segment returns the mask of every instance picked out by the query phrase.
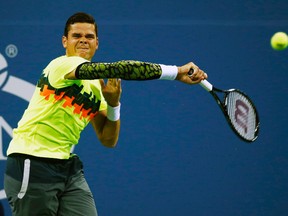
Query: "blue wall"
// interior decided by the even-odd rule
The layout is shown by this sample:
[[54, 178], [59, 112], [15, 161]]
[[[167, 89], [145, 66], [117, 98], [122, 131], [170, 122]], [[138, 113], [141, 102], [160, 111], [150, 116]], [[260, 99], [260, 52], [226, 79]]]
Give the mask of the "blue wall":
[[[238, 139], [227, 125], [219, 109], [211, 97], [201, 87], [184, 85], [174, 81], [155, 81], [143, 82], [123, 81], [122, 109], [121, 113], [122, 125], [119, 144], [116, 149], [106, 149], [100, 145], [90, 126], [83, 132], [79, 145], [74, 149], [84, 162], [87, 179], [95, 196], [97, 208], [100, 216], [188, 215], [198, 216], [217, 215], [262, 216], [287, 215], [288, 207], [288, 164], [287, 111], [288, 51], [273, 51], [270, 46], [270, 38], [277, 31], [288, 31], [288, 0], [233, 1], [227, 0], [215, 1], [193, 0], [147, 1], [141, 0], [107, 1], [101, 0], [87, 1], [65, 0], [36, 2], [28, 1], [5, 1], [0, 3], [0, 65], [6, 69], [0, 69], [0, 124], [2, 129], [1, 140], [3, 155], [0, 161], [0, 171], [4, 172], [6, 149], [11, 138], [9, 134], [20, 118], [27, 104], [27, 98], [31, 93], [31, 86], [35, 84], [42, 70], [51, 59], [64, 53], [61, 43], [61, 37], [66, 19], [74, 12], [83, 11], [93, 14], [98, 22], [100, 46], [94, 60], [107, 62], [128, 59], [180, 65], [192, 60], [209, 74], [209, 81], [222, 88], [240, 88], [250, 95], [258, 108], [261, 122], [260, 137], [254, 144], [247, 144]], [[11, 44], [17, 48], [17, 53], [11, 48], [9, 53], [5, 53], [6, 47]], [[11, 215], [7, 202], [3, 199], [6, 215]], [[0, 177], [0, 182], [3, 186], [3, 177]]]

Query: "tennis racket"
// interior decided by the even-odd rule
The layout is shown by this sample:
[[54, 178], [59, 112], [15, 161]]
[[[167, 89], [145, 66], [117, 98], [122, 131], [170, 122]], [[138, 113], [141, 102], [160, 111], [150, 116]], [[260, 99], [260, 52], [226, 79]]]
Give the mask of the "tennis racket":
[[[248, 95], [237, 89], [222, 90], [215, 87], [210, 83], [206, 80], [202, 80], [199, 84], [213, 96], [223, 113], [229, 125], [238, 137], [247, 142], [252, 142], [256, 140], [258, 136], [260, 123], [258, 113], [255, 106], [252, 101], [248, 96]], [[192, 74], [189, 72], [190, 76]]]

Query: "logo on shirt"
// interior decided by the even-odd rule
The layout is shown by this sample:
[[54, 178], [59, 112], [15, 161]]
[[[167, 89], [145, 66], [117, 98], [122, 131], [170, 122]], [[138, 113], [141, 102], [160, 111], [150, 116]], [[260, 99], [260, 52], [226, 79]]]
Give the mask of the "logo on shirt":
[[90, 120], [94, 118], [98, 113], [101, 101], [96, 98], [96, 96], [91, 93], [83, 92], [83, 85], [79, 86], [75, 84], [70, 86], [58, 89], [54, 88], [49, 82], [47, 78], [43, 73], [37, 84], [40, 89], [40, 95], [44, 97], [47, 101], [48, 100], [53, 97], [54, 103], [61, 100], [65, 102], [61, 105], [65, 108], [72, 108], [74, 113], [80, 115], [80, 119], [84, 118], [88, 118]]

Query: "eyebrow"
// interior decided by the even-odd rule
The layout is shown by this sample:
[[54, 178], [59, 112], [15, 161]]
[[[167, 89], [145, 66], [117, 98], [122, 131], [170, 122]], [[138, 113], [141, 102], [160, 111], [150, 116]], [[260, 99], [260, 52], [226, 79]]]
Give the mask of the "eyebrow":
[[[95, 38], [95, 36], [96, 35], [92, 34], [88, 33], [90, 34], [85, 34], [85, 37], [88, 38]], [[83, 35], [80, 33], [72, 33], [72, 37], [79, 37]]]

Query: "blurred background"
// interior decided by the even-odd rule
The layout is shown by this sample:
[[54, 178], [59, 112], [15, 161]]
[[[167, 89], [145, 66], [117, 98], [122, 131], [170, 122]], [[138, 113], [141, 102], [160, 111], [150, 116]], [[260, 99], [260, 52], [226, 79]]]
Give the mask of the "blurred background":
[[3, 175], [5, 167], [6, 151], [12, 131], [21, 117], [43, 68], [54, 58], [64, 54], [61, 39], [66, 19], [75, 12], [82, 11], [92, 14], [98, 23], [100, 47], [93, 61], [109, 62], [130, 59], [173, 65], [183, 65], [192, 60], [208, 73], [210, 82], [223, 89], [238, 88], [247, 93], [256, 104], [260, 117], [261, 125], [259, 137], [254, 143], [248, 144], [237, 138], [227, 124], [219, 108], [209, 94], [199, 86], [184, 85], [176, 81], [123, 81], [122, 108], [121, 113], [122, 125], [119, 143], [115, 149], [108, 149], [100, 145], [90, 125], [83, 133], [80, 140], [74, 151], [82, 158], [85, 168], [85, 174], [95, 197], [99, 216], [172, 216], [176, 215], [199, 216], [287, 216], [288, 206], [288, 143], [287, 114], [288, 50], [276, 51], [270, 47], [270, 38], [276, 32], [281, 31], [288, 32], [288, 0], [256, 0], [252, 1], [208, 0], [153, 1], [141, 0], [108, 1], [100, 0], [41, 1], [25, 0], [27, 1], [1, 1], [0, 6], [0, 127], [0, 172], [0, 197], [6, 216], [12, 215], [3, 190]]

